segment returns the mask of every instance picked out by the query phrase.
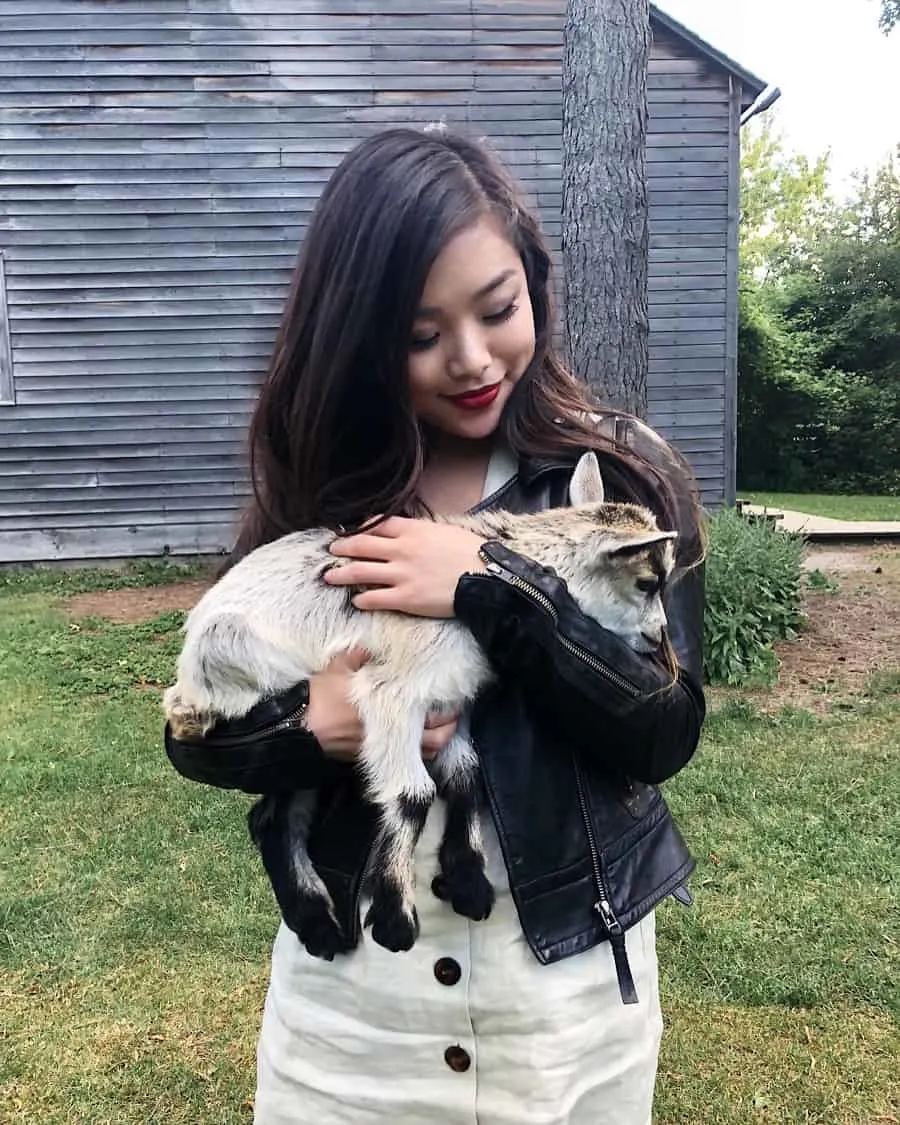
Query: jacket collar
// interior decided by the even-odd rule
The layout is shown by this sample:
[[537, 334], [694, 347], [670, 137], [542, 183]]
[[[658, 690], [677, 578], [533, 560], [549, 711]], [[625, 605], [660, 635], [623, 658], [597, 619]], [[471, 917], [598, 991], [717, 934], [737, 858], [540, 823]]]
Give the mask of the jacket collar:
[[577, 450], [572, 449], [571, 455], [559, 454], [552, 456], [534, 456], [522, 455], [519, 460], [518, 477], [522, 484], [529, 487], [541, 477], [547, 474], [560, 471], [571, 472], [577, 462], [579, 454]]

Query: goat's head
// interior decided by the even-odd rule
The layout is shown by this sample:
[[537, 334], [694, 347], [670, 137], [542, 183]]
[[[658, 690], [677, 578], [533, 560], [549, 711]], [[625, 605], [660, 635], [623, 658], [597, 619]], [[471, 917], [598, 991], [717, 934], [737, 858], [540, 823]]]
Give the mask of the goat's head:
[[664, 642], [666, 621], [662, 597], [675, 563], [674, 541], [678, 532], [660, 530], [652, 512], [638, 505], [606, 502], [598, 461], [594, 453], [586, 453], [579, 461], [570, 484], [570, 510], [565, 532], [571, 554], [569, 584], [572, 593], [584, 611], [640, 652], [654, 651]]

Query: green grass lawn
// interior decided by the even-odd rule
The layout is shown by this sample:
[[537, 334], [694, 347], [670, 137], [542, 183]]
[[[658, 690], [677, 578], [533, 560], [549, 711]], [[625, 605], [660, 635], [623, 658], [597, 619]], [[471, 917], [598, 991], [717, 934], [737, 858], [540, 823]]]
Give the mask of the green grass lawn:
[[[0, 593], [0, 880], [0, 1006], [0, 1120], [6, 1125], [247, 1125], [251, 1119], [255, 1044], [277, 911], [245, 832], [244, 815], [251, 798], [189, 784], [174, 773], [162, 753], [158, 688], [168, 681], [179, 643], [177, 613], [140, 626], [69, 620], [55, 599], [85, 584], [72, 576], [7, 583]], [[900, 1118], [900, 912], [896, 842], [900, 837], [900, 700], [896, 675], [857, 707], [821, 719], [799, 710], [764, 716], [737, 692], [720, 693], [696, 760], [667, 790], [698, 861], [692, 909], [668, 903], [658, 913], [666, 1025], [657, 1102], [657, 1125], [874, 1124]]]
[[900, 496], [871, 496], [768, 493], [739, 490], [738, 495], [752, 503], [782, 510], [786, 509], [846, 521], [900, 521]]

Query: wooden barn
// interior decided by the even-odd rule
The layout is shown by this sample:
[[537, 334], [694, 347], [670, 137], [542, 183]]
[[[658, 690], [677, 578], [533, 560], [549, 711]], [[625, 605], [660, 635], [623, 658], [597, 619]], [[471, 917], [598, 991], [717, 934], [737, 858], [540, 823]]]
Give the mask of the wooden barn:
[[[491, 140], [538, 206], [552, 246], [560, 239], [560, 58], [565, 0], [112, 0], [4, 0], [0, 52], [0, 562], [217, 552], [228, 548], [246, 488], [244, 438], [255, 389], [265, 368], [298, 243], [322, 185], [344, 151], [372, 129], [441, 119]], [[651, 233], [650, 420], [689, 456], [711, 505], [734, 498], [737, 245], [740, 116], [766, 84], [654, 9], [648, 150]]]

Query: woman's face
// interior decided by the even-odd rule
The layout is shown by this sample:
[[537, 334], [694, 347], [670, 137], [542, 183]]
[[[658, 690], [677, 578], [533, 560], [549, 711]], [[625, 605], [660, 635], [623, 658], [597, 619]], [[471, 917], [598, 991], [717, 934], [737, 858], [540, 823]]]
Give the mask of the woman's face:
[[535, 348], [535, 333], [532, 309], [524, 269], [518, 253], [493, 221], [484, 218], [449, 241], [432, 266], [421, 297], [410, 344], [408, 370], [413, 407], [420, 421], [451, 436], [475, 440], [490, 436], [497, 427], [510, 393], [531, 362]]

